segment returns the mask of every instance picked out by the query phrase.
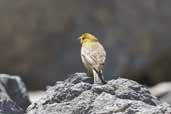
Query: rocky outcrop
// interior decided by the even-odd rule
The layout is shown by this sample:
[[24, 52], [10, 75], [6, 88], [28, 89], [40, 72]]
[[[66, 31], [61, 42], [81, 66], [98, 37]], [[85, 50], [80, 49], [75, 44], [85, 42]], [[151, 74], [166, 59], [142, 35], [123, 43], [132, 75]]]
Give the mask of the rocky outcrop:
[[164, 83], [160, 83], [158, 84], [153, 87], [149, 88], [150, 91], [153, 95], [158, 97], [161, 101], [166, 102], [170, 104], [171, 104], [171, 82], [162, 82]]
[[5, 74], [0, 74], [0, 114], [24, 114], [25, 110], [28, 106], [30, 103], [25, 86], [23, 82], [20, 78], [16, 76], [12, 76]]
[[108, 83], [104, 85], [100, 85], [92, 84], [92, 79], [89, 77], [84, 73], [78, 73], [71, 75], [69, 78], [64, 81], [57, 81], [55, 85], [50, 87], [47, 89], [45, 97], [42, 98], [38, 101], [30, 105], [27, 110], [27, 114], [170, 114], [171, 112], [171, 107], [169, 104], [165, 103], [161, 103], [156, 97], [152, 96], [148, 90], [143, 86], [134, 81], [122, 78], [119, 78], [115, 80], [111, 80], [107, 82]]

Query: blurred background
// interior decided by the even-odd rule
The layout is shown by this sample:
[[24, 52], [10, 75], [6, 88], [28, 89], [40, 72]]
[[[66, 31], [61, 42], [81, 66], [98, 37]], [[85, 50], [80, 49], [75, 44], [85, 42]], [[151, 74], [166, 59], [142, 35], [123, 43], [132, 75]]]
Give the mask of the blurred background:
[[0, 0], [0, 60], [0, 73], [12, 74], [21, 76], [26, 83], [27, 88], [31, 90], [45, 89], [46, 85], [53, 85], [58, 80], [63, 80], [70, 74], [77, 72], [84, 72], [85, 70], [81, 62], [80, 55], [80, 43], [76, 38], [85, 32], [89, 32], [98, 37], [100, 41], [104, 46], [107, 52], [107, 62], [105, 68], [105, 78], [110, 79], [119, 77], [123, 77], [135, 80], [142, 84], [149, 86], [155, 85], [160, 82], [171, 81], [171, 20], [171, 13], [170, 0], [107, 0], [83, 0], [85, 1], [77, 0], [9, 0]]

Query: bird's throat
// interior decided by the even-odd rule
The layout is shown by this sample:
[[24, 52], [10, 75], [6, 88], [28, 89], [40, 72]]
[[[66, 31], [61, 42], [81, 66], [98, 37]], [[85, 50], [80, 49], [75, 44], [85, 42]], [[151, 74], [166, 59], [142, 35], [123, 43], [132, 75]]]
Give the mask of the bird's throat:
[[87, 42], [83, 42], [82, 45], [85, 46], [91, 46], [97, 43], [97, 41], [85, 41]]

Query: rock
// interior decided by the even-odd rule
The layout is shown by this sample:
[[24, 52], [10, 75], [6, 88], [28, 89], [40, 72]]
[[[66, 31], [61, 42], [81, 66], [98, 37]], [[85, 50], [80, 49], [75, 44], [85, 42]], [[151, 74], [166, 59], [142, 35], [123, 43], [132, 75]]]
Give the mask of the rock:
[[69, 78], [64, 81], [57, 81], [55, 85], [47, 88], [46, 95], [36, 102], [31, 104], [28, 108], [27, 110], [27, 114], [170, 114], [171, 112], [171, 107], [168, 103], [163, 103], [156, 98], [157, 97], [152, 96], [148, 90], [143, 86], [134, 81], [122, 78], [117, 79], [108, 81], [106, 85], [100, 85], [92, 84], [92, 79], [89, 77], [84, 73], [76, 73], [72, 75]]
[[31, 102], [35, 102], [41, 98], [42, 98], [43, 95], [44, 97], [46, 92], [44, 91], [39, 91], [41, 90], [37, 91], [31, 91], [27, 94], [29, 94], [29, 97]]
[[160, 99], [161, 101], [169, 103], [171, 106], [171, 89], [168, 93], [160, 97]]
[[170, 104], [171, 104], [171, 82], [164, 82], [160, 83], [150, 88], [149, 89], [152, 94], [153, 95], [157, 96], [161, 101], [166, 102]]
[[27, 93], [27, 91], [23, 82], [18, 76], [12, 76], [5, 74], [0, 74], [0, 114], [24, 114], [25, 109], [27, 108], [30, 103]]

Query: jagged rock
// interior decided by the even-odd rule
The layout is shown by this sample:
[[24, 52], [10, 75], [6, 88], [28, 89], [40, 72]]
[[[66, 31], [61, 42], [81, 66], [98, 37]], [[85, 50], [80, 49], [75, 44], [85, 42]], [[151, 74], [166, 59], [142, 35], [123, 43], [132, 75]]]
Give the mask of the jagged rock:
[[25, 86], [21, 79], [20, 78], [16, 76], [12, 76], [5, 74], [0, 74], [0, 114], [24, 114], [25, 109], [27, 108], [30, 103]]
[[71, 75], [69, 78], [64, 81], [59, 81], [53, 86], [48, 88], [46, 92], [46, 95], [38, 101], [30, 105], [27, 110], [27, 114], [170, 114], [171, 112], [171, 107], [169, 104], [165, 103], [161, 103], [156, 97], [152, 96], [148, 90], [143, 86], [134, 81], [133, 81], [126, 79], [120, 78], [115, 80], [111, 80], [107, 82], [108, 83], [104, 85], [100, 85], [92, 84], [92, 79], [89, 77], [84, 73], [78, 73]]

